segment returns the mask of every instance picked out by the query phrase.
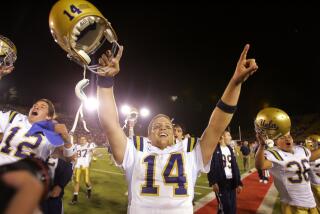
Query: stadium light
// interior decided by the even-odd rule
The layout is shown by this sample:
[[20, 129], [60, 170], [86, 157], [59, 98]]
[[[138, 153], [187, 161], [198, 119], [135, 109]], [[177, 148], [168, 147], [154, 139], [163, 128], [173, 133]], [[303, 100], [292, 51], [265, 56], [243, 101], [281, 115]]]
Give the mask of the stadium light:
[[90, 98], [86, 99], [85, 104], [86, 109], [90, 111], [92, 111], [97, 110], [97, 109], [99, 105], [99, 103], [97, 99], [93, 97], [88, 97]]
[[130, 113], [131, 109], [131, 107], [127, 105], [123, 105], [121, 108], [121, 110], [122, 114], [126, 116], [127, 115]]
[[148, 117], [150, 114], [150, 110], [144, 107], [145, 108], [141, 108], [140, 111], [140, 115], [143, 117]]
[[[124, 116], [128, 116], [128, 114], [130, 114], [133, 109], [137, 109], [135, 108], [130, 106], [126, 104], [121, 107], [121, 112]], [[140, 116], [144, 118], [149, 116], [150, 114], [150, 110], [148, 108], [144, 107], [142, 108], [139, 109], [141, 110], [138, 110]]]

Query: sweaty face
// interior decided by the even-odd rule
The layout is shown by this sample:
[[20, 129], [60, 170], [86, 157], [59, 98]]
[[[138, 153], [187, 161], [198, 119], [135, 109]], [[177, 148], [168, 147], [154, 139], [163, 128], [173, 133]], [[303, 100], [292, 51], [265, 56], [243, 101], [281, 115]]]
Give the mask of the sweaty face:
[[287, 152], [292, 152], [293, 150], [293, 139], [291, 135], [289, 134], [291, 133], [287, 133], [287, 134], [280, 137], [276, 140], [277, 147]]
[[149, 136], [149, 138], [151, 141], [152, 145], [157, 147], [161, 149], [165, 149], [168, 146], [172, 145], [174, 141], [173, 131], [173, 127], [171, 121], [167, 118], [163, 117], [159, 117], [154, 120], [151, 127], [151, 132]]
[[182, 140], [183, 136], [183, 132], [181, 127], [174, 127], [174, 137], [177, 139]]
[[41, 121], [46, 120], [52, 119], [53, 118], [48, 116], [49, 108], [48, 104], [46, 102], [42, 101], [37, 101], [32, 107], [29, 112], [28, 118], [30, 123], [33, 123]]

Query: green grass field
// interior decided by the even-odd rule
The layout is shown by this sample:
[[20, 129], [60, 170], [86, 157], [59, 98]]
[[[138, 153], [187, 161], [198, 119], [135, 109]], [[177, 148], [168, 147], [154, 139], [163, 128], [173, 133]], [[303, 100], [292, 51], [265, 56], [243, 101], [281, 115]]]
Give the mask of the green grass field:
[[[102, 213], [119, 214], [126, 214], [127, 202], [128, 202], [126, 193], [127, 189], [127, 185], [125, 179], [124, 172], [113, 164], [105, 149], [98, 149], [99, 153], [104, 154], [97, 161], [93, 161], [91, 167], [91, 181], [93, 185], [92, 197], [89, 201], [86, 197], [86, 188], [83, 181], [81, 181], [81, 186], [78, 199], [79, 202], [75, 205], [71, 205], [69, 204], [72, 198], [73, 192], [73, 182], [69, 183], [65, 190], [64, 201], [65, 214], [91, 213], [98, 214]], [[202, 174], [197, 181], [195, 189], [195, 202], [211, 192], [211, 188], [209, 188], [206, 174]], [[244, 172], [241, 158], [238, 158], [238, 163], [241, 173]], [[253, 158], [250, 163], [253, 168]]]

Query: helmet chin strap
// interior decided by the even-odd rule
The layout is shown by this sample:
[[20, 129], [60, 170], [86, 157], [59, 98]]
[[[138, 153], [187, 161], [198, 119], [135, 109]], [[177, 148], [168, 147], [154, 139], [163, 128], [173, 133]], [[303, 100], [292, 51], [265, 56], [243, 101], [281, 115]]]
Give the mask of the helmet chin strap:
[[83, 79], [78, 82], [75, 88], [75, 93], [78, 98], [81, 102], [81, 103], [76, 114], [72, 129], [70, 130], [70, 134], [72, 135], [74, 134], [79, 120], [79, 115], [83, 125], [83, 126], [86, 132], [90, 133], [86, 125], [86, 122], [83, 116], [83, 102], [84, 104], [87, 100], [88, 99], [85, 93], [84, 92], [84, 88], [88, 86], [89, 84], [89, 79], [87, 79], [85, 78], [86, 72], [86, 67], [85, 65], [83, 66], [84, 70], [83, 75]]
[[[84, 120], [83, 113], [83, 105], [87, 100], [88, 99], [85, 93], [84, 92], [84, 88], [88, 86], [89, 84], [89, 79], [85, 78], [87, 69], [93, 73], [97, 74], [101, 73], [99, 71], [102, 67], [101, 65], [97, 64], [93, 65], [89, 65], [92, 61], [89, 55], [83, 50], [77, 50], [73, 49], [74, 52], [76, 52], [77, 57], [70, 51], [68, 55], [68, 59], [69, 58], [77, 63], [83, 67], [83, 79], [78, 82], [75, 88], [75, 93], [78, 98], [81, 102], [76, 115], [75, 118], [72, 129], [70, 130], [70, 134], [73, 135], [76, 129], [79, 118], [79, 116], [83, 124], [85, 131], [90, 133], [86, 126], [86, 121]], [[112, 56], [115, 56], [120, 46], [116, 40], [112, 40], [112, 47], [111, 52]]]

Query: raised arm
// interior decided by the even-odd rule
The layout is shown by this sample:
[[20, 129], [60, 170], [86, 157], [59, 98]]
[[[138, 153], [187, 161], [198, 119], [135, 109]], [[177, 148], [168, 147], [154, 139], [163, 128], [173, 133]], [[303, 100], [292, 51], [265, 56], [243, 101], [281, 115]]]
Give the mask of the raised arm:
[[241, 86], [244, 81], [258, 69], [255, 59], [247, 59], [247, 53], [249, 49], [248, 43], [244, 48], [241, 54], [239, 59], [234, 73], [221, 98], [219, 102], [213, 111], [210, 118], [209, 123], [203, 134], [200, 142], [203, 160], [205, 165], [210, 161], [211, 157], [220, 137], [229, 124], [232, 118], [235, 108], [237, 104], [241, 89]]
[[[57, 153], [62, 158], [69, 162], [74, 161], [74, 158], [76, 154], [76, 151], [74, 147], [73, 140], [73, 136], [69, 134], [68, 130], [65, 124], [60, 123], [56, 122], [54, 125], [54, 131], [59, 134], [62, 138], [64, 142], [64, 145], [60, 148], [59, 147], [55, 149]], [[61, 151], [63, 151], [61, 155], [60, 151], [61, 148], [62, 149]]]
[[265, 160], [264, 152], [265, 142], [263, 138], [258, 134], [256, 136], [259, 143], [259, 145], [258, 149], [256, 153], [255, 160], [255, 167], [258, 169], [270, 169], [272, 166], [272, 162], [266, 159]]
[[110, 54], [104, 54], [99, 60], [100, 65], [104, 66], [100, 73], [101, 76], [99, 76], [97, 81], [98, 85], [97, 93], [99, 102], [99, 106], [98, 111], [100, 122], [105, 132], [109, 142], [115, 160], [119, 165], [123, 162], [126, 146], [127, 139], [125, 134], [120, 125], [119, 120], [117, 108], [114, 97], [113, 88], [113, 79], [116, 74], [120, 71], [119, 63], [122, 55], [123, 47], [120, 47], [117, 56], [113, 58]]

